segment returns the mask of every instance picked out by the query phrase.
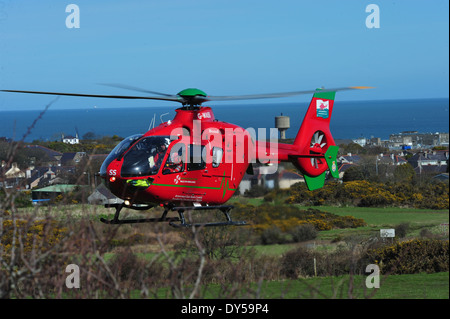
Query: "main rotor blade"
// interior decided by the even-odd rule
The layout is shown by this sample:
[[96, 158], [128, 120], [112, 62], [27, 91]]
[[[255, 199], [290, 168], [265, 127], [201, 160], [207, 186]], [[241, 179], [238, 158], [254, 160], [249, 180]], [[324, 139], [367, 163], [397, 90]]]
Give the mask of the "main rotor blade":
[[357, 89], [368, 89], [373, 87], [359, 86], [347, 87], [315, 90], [299, 91], [279, 93], [232, 96], [207, 96], [207, 97], [200, 95], [172, 95], [164, 93], [156, 92], [129, 86], [117, 84], [107, 84], [107, 85], [139, 91], [147, 93], [157, 94], [158, 95], [163, 95], [159, 97], [153, 96], [139, 96], [117, 95], [82, 94], [76, 93], [50, 92], [15, 90], [0, 90], [2, 92], [26, 93], [35, 94], [42, 94], [64, 96], [93, 97], [102, 98], [127, 99], [143, 99], [156, 100], [173, 101], [181, 103], [184, 105], [192, 105], [190, 106], [200, 105], [204, 102], [211, 101], [219, 101], [238, 100], [253, 99], [276, 98], [305, 94], [312, 94], [320, 92], [332, 92]]
[[260, 94], [251, 95], [229, 96], [209, 96], [204, 99], [210, 101], [219, 101], [234, 100], [255, 99], [274, 98], [287, 97], [297, 95], [308, 94], [312, 94], [320, 92], [332, 92], [349, 90], [360, 89], [368, 89], [373, 87], [361, 86], [355, 86], [351, 87], [333, 88], [328, 89], [314, 90], [298, 91], [278, 93]]
[[113, 83], [100, 83], [101, 85], [113, 87], [126, 89], [130, 90], [135, 91], [146, 93], [154, 94], [163, 96], [172, 97], [176, 97], [176, 95], [169, 94], [153, 91], [148, 90], [137, 87], [126, 85], [119, 84]]
[[63, 96], [67, 96], [90, 97], [104, 98], [127, 99], [144, 99], [157, 100], [174, 101], [182, 103], [185, 102], [183, 98], [178, 96], [162, 97], [140, 96], [113, 95], [109, 95], [87, 94], [70, 93], [54, 92], [48, 92], [34, 91], [12, 90], [0, 90], [0, 91], [5, 92], [23, 93], [36, 94], [56, 95]]

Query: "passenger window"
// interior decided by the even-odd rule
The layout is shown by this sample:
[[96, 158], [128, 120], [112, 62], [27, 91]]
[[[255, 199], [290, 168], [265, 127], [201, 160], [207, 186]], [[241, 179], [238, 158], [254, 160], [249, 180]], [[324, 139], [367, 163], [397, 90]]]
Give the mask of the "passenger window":
[[222, 148], [217, 147], [213, 147], [213, 152], [212, 167], [217, 168], [220, 164], [222, 162], [223, 152]]
[[183, 172], [184, 170], [185, 145], [180, 143], [181, 144], [175, 144], [172, 148], [164, 166], [163, 170], [163, 174], [169, 174]]
[[206, 163], [203, 156], [205, 151], [206, 151], [205, 146], [195, 145], [189, 145], [189, 150], [188, 154], [189, 156], [189, 160], [187, 164], [187, 169], [188, 171], [205, 169], [206, 165]]

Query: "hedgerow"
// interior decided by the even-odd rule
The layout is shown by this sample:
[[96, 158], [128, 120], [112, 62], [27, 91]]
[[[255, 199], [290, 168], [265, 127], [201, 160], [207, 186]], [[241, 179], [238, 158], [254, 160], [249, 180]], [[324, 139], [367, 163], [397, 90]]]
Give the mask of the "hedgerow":
[[264, 204], [256, 207], [249, 204], [243, 204], [235, 203], [236, 216], [245, 216], [244, 218], [249, 221], [253, 228], [258, 231], [262, 231], [274, 226], [278, 227], [284, 232], [289, 231], [300, 225], [311, 224], [319, 231], [340, 228], [354, 228], [366, 225], [365, 221], [351, 216], [342, 216], [310, 208], [306, 210], [302, 210], [295, 206], [286, 205], [280, 206], [276, 206], [268, 204]]
[[383, 183], [371, 182], [363, 180], [356, 180], [343, 183], [332, 182], [328, 183], [321, 189], [313, 191], [309, 191], [304, 183], [298, 183], [292, 186], [285, 202], [291, 204], [296, 203], [304, 205], [320, 205], [324, 204], [335, 205], [352, 205], [366, 207], [385, 207], [389, 206], [422, 208], [437, 209], [449, 209], [449, 185], [445, 183], [431, 183], [424, 185], [415, 185], [411, 183]]
[[410, 274], [424, 272], [429, 273], [449, 271], [449, 240], [444, 241], [435, 239], [415, 239], [407, 241], [399, 242], [378, 248], [368, 250], [367, 253], [368, 262], [378, 264], [382, 273], [401, 274]]

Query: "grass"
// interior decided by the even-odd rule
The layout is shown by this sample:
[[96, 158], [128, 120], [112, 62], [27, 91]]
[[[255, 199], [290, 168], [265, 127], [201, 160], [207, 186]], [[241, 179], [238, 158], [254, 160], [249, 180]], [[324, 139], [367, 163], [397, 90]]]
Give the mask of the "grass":
[[[264, 281], [261, 283], [254, 283], [247, 286], [242, 286], [235, 298], [251, 298], [258, 297], [264, 299], [277, 299], [281, 298], [288, 299], [347, 299], [351, 298], [362, 299], [370, 298], [373, 299], [449, 299], [449, 272], [441, 272], [443, 273], [424, 274], [412, 274], [380, 276], [380, 288], [367, 288], [365, 283], [367, 276], [352, 276], [348, 275], [336, 277], [326, 277], [304, 278], [296, 280], [272, 281]], [[214, 299], [221, 295], [223, 286], [212, 284], [202, 288], [205, 299]], [[167, 298], [170, 294], [167, 288], [160, 288], [156, 294], [156, 298]], [[138, 297], [138, 291], [134, 294]]]
[[299, 207], [304, 209], [311, 208], [315, 208], [342, 216], [349, 215], [364, 219], [368, 225], [380, 227], [391, 227], [406, 222], [419, 225], [434, 225], [442, 223], [449, 223], [449, 210], [443, 210], [417, 209], [407, 208], [389, 207], [385, 208], [369, 207], [335, 207], [331, 206], [311, 207]]
[[381, 228], [394, 228], [398, 225], [404, 223], [409, 224], [409, 231], [407, 236], [418, 236], [421, 229], [426, 228], [431, 229], [434, 234], [442, 231], [439, 225], [445, 223], [449, 223], [449, 210], [439, 210], [437, 211], [425, 209], [399, 208], [395, 207], [381, 208], [353, 207], [342, 207], [324, 206], [322, 207], [301, 207], [302, 209], [315, 208], [342, 216], [348, 215], [363, 219], [367, 224], [367, 226], [354, 229], [336, 229], [320, 232], [318, 239], [327, 240], [332, 240], [340, 237], [363, 236], [365, 237], [376, 236]]
[[290, 250], [295, 249], [296, 246], [297, 248], [297, 244], [276, 244], [272, 245], [256, 245], [252, 246], [256, 251], [258, 255], [275, 256], [279, 256], [281, 257], [282, 255]]
[[[284, 297], [289, 298], [347, 298], [351, 297], [362, 298], [387, 299], [424, 299], [449, 298], [449, 272], [444, 273], [401, 275], [393, 275], [380, 278], [381, 282], [379, 289], [368, 289], [365, 284], [366, 276], [353, 276], [353, 287], [351, 293], [349, 293], [350, 283], [350, 275], [336, 277], [311, 278], [289, 282], [290, 288]], [[280, 287], [268, 289], [265, 292], [267, 298], [273, 298], [281, 292], [280, 288], [286, 287], [286, 283]]]

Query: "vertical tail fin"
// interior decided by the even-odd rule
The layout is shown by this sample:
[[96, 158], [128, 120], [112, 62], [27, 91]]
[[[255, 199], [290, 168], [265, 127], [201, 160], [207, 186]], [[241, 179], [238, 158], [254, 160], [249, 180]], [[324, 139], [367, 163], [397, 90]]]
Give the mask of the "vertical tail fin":
[[320, 188], [324, 185], [325, 177], [325, 171], [329, 168], [333, 177], [338, 179], [339, 175], [337, 168], [337, 157], [338, 149], [331, 134], [329, 126], [333, 108], [336, 91], [360, 89], [368, 89], [373, 87], [361, 86], [354, 86], [352, 87], [347, 87], [325, 90], [318, 89], [314, 94], [302, 124], [294, 141], [294, 147], [298, 153], [293, 156], [291, 154], [290, 159], [295, 166], [303, 173], [307, 185], [310, 190]]
[[313, 96], [302, 124], [294, 141], [294, 144], [299, 152], [299, 156], [293, 159], [293, 163], [304, 175], [306, 184], [310, 190], [321, 188], [325, 180], [325, 172], [329, 167], [333, 177], [338, 177], [336, 165], [336, 158], [338, 149], [331, 134], [329, 126], [336, 92], [332, 91], [322, 92], [319, 90]]
[[314, 94], [307, 111], [302, 124], [294, 141], [294, 144], [302, 150], [307, 150], [312, 137], [315, 132], [320, 131], [326, 134], [326, 138], [330, 140], [331, 145], [335, 145], [329, 129], [330, 120], [332, 113], [334, 102], [336, 92], [321, 92], [318, 89], [318, 92]]

